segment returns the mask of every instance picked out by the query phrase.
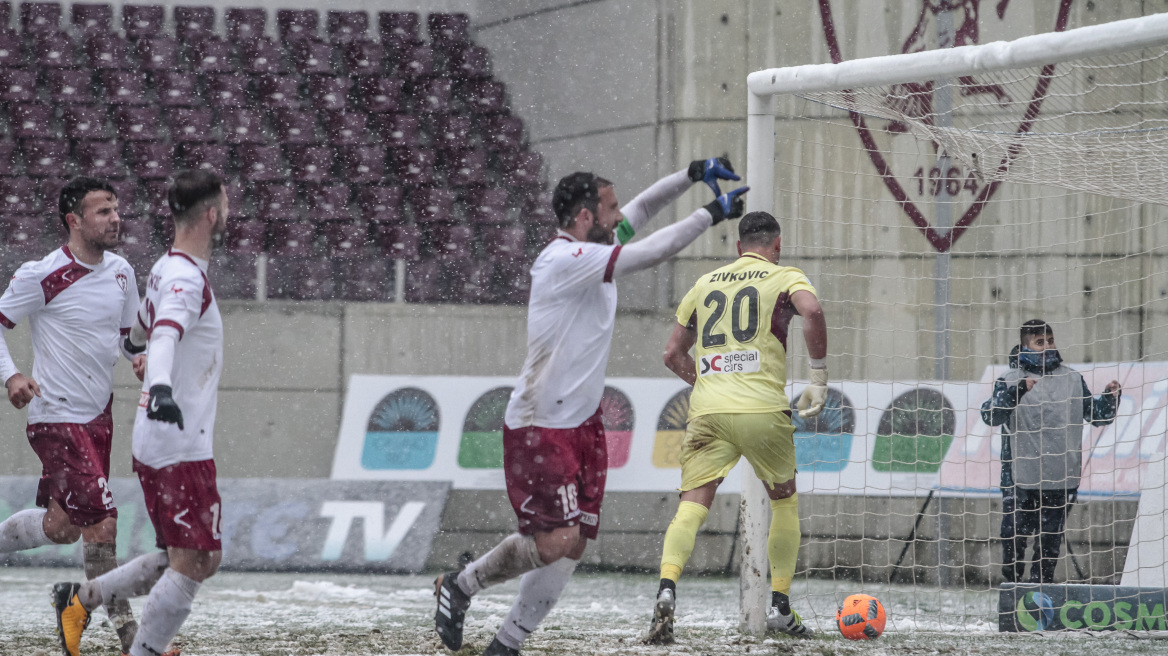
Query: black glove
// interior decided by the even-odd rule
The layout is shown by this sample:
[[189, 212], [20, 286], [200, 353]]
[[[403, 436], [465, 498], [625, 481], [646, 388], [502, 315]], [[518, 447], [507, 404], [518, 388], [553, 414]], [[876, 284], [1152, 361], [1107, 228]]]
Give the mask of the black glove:
[[716, 180], [741, 180], [739, 176], [735, 174], [732, 165], [726, 157], [718, 157], [701, 160], [694, 160], [688, 167], [688, 178], [693, 182], [703, 181], [709, 186], [717, 197], [723, 195]]
[[169, 423], [177, 424], [180, 430], [184, 429], [182, 412], [172, 396], [172, 387], [159, 384], [151, 387], [149, 391], [149, 399], [147, 409], [147, 415], [148, 419]]
[[139, 346], [134, 344], [133, 343], [128, 335], [127, 335], [124, 341], [124, 349], [132, 355], [137, 355], [146, 351], [146, 345], [144, 344]]
[[742, 187], [719, 196], [712, 202], [704, 206], [713, 218], [714, 225], [726, 219], [735, 219], [741, 217], [744, 212], [744, 200], [741, 196], [748, 191], [750, 187]]

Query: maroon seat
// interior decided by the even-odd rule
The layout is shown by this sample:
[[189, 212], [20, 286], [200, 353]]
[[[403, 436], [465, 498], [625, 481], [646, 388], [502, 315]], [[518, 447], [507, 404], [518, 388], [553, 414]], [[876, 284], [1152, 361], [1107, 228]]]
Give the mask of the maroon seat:
[[315, 10], [303, 10], [281, 9], [277, 11], [277, 29], [281, 40], [287, 42], [308, 39], [317, 39], [319, 31], [319, 13]]
[[[221, 174], [227, 171], [229, 163], [229, 148], [223, 144], [201, 143], [184, 143], [180, 148], [177, 160], [182, 167], [193, 169], [205, 169]], [[231, 189], [237, 186], [232, 184]]]
[[127, 38], [134, 40], [152, 37], [162, 32], [165, 19], [165, 8], [160, 5], [139, 5], [123, 4], [121, 10], [123, 28]]
[[0, 138], [0, 177], [9, 177], [17, 175], [13, 165], [14, 157], [16, 150], [16, 145], [14, 141], [4, 138]]
[[508, 222], [510, 205], [508, 189], [499, 187], [487, 187], [472, 190], [467, 193], [466, 203], [468, 219], [473, 222], [487, 224], [499, 224]]
[[344, 77], [314, 76], [309, 78], [308, 85], [308, 94], [313, 106], [319, 111], [340, 111], [346, 109], [348, 104], [348, 94], [353, 82], [351, 78]]
[[52, 107], [38, 103], [22, 103], [9, 106], [9, 110], [11, 134], [18, 139], [35, 138], [48, 138], [53, 137], [51, 127]]
[[462, 115], [442, 115], [434, 118], [431, 123], [430, 132], [433, 138], [435, 147], [441, 150], [457, 150], [471, 147], [471, 140], [472, 120], [470, 116]]
[[375, 114], [370, 116], [371, 128], [384, 145], [390, 148], [415, 148], [419, 142], [420, 124], [419, 119], [415, 116], [403, 114]]
[[490, 256], [501, 259], [513, 259], [523, 257], [526, 249], [526, 232], [523, 227], [515, 225], [490, 225], [482, 227], [484, 249]]
[[369, 184], [378, 182], [385, 176], [386, 149], [378, 145], [357, 145], [355, 146], [344, 146], [339, 149], [339, 162], [340, 166], [339, 175], [348, 182], [355, 184]]
[[41, 211], [42, 205], [36, 182], [29, 178], [19, 177], [0, 178], [0, 216], [26, 214], [31, 215]]
[[97, 70], [130, 68], [129, 52], [131, 48], [127, 41], [114, 33], [104, 31], [91, 34], [87, 37], [85, 47], [89, 68]]
[[111, 141], [81, 141], [76, 145], [74, 154], [81, 169], [88, 175], [103, 178], [121, 178], [126, 176], [126, 168], [122, 160], [119, 143]]
[[521, 119], [515, 116], [506, 114], [500, 114], [490, 117], [483, 132], [486, 146], [493, 152], [515, 152], [522, 149], [524, 144], [523, 133], [523, 123]]
[[535, 186], [539, 184], [542, 173], [542, 157], [538, 152], [530, 151], [520, 151], [512, 153], [500, 153], [498, 159], [499, 166], [504, 173], [504, 180], [505, 184]]
[[247, 98], [249, 80], [247, 76], [239, 73], [223, 73], [205, 77], [209, 104], [217, 109], [243, 108], [250, 105]]
[[374, 242], [380, 249], [382, 253], [391, 259], [416, 260], [420, 258], [421, 229], [416, 225], [393, 225], [386, 223], [374, 224]]
[[108, 33], [112, 30], [113, 10], [111, 4], [74, 3], [71, 8], [72, 24], [78, 31], [85, 32]]
[[8, 32], [4, 32], [0, 31], [0, 68], [12, 68], [24, 66], [25, 62], [21, 46], [21, 39], [18, 35]]
[[259, 104], [270, 109], [299, 109], [301, 105], [299, 86], [299, 79], [293, 76], [277, 75], [265, 75], [258, 78], [256, 84], [257, 96]]
[[411, 96], [415, 113], [424, 114], [444, 114], [451, 111], [453, 95], [452, 84], [449, 79], [437, 78], [425, 78], [416, 81], [411, 87]]
[[279, 141], [285, 145], [303, 145], [320, 143], [316, 133], [316, 116], [314, 112], [289, 109], [279, 109], [274, 112], [273, 123]]
[[408, 302], [430, 303], [448, 300], [441, 283], [442, 271], [439, 262], [432, 258], [410, 261], [406, 268], [405, 297]]
[[378, 12], [378, 28], [382, 41], [391, 40], [408, 40], [413, 41], [419, 39], [419, 14], [415, 12]]
[[457, 260], [446, 263], [446, 274], [451, 291], [457, 302], [469, 304], [490, 304], [496, 302], [496, 268], [494, 262], [487, 260]]
[[224, 253], [213, 256], [211, 268], [215, 272], [213, 285], [216, 298], [223, 299], [256, 299], [257, 277], [256, 255], [252, 253]]
[[429, 46], [421, 45], [416, 45], [402, 52], [400, 56], [395, 58], [397, 76], [410, 80], [417, 80], [433, 76], [435, 72], [434, 52]]
[[22, 31], [26, 34], [42, 35], [59, 32], [62, 13], [62, 5], [57, 2], [21, 2], [20, 7], [20, 20]]
[[386, 259], [361, 257], [363, 258], [345, 258], [335, 264], [335, 280], [339, 288], [336, 292], [340, 298], [352, 301], [382, 301], [387, 300], [392, 274], [389, 268], [389, 263]]
[[347, 221], [351, 219], [349, 198], [351, 194], [350, 187], [346, 184], [316, 184], [307, 186], [306, 191], [310, 219], [315, 222]]
[[119, 138], [124, 141], [155, 141], [159, 140], [158, 129], [161, 124], [161, 115], [156, 107], [121, 107], [114, 114], [115, 118], [114, 122]]
[[355, 202], [362, 218], [374, 223], [395, 224], [402, 223], [402, 202], [403, 196], [401, 187], [372, 185], [358, 188], [355, 194]]
[[327, 34], [332, 42], [342, 43], [368, 39], [369, 18], [367, 13], [363, 11], [337, 11], [333, 10], [327, 13], [326, 24]]
[[339, 146], [360, 145], [368, 142], [368, 133], [367, 118], [365, 113], [346, 111], [344, 112], [324, 112], [324, 127], [327, 140], [331, 143]]
[[253, 42], [263, 38], [266, 26], [267, 11], [262, 8], [243, 8], [236, 7], [225, 10], [225, 21], [228, 41], [235, 43]]
[[287, 173], [282, 162], [280, 147], [276, 146], [249, 144], [236, 147], [237, 158], [239, 162], [240, 174], [242, 179], [253, 182], [268, 182], [286, 179]]
[[165, 179], [171, 174], [173, 153], [172, 148], [169, 144], [158, 142], [130, 142], [126, 147], [128, 164], [132, 173], [141, 179]]
[[38, 215], [8, 215], [0, 217], [0, 243], [3, 247], [0, 251], [12, 256], [15, 264], [31, 259], [44, 256], [41, 246], [45, 232], [44, 220]]
[[366, 224], [350, 221], [339, 221], [328, 224], [323, 229], [330, 257], [346, 259], [364, 257], [368, 239], [368, 230]]
[[226, 143], [237, 145], [244, 144], [263, 144], [267, 141], [262, 129], [262, 119], [260, 113], [254, 110], [246, 109], [228, 109], [220, 112], [220, 119]]
[[198, 95], [197, 84], [197, 78], [194, 74], [181, 71], [167, 70], [155, 72], [153, 77], [160, 105], [164, 107], [196, 107], [204, 104]]
[[499, 113], [505, 111], [506, 105], [505, 86], [500, 82], [488, 79], [489, 80], [472, 80], [462, 85], [462, 99], [473, 112], [483, 114]]
[[455, 192], [449, 189], [425, 187], [413, 191], [408, 198], [414, 210], [415, 221], [419, 222], [448, 223], [454, 221], [454, 206], [456, 198]]
[[140, 182], [139, 193], [139, 199], [143, 208], [143, 213], [148, 216], [166, 216], [171, 214], [168, 201], [169, 183], [165, 180], [146, 180]]
[[450, 185], [456, 187], [464, 187], [485, 184], [487, 177], [487, 152], [482, 149], [460, 149], [440, 151], [440, 162]]
[[290, 298], [297, 300], [316, 301], [333, 299], [334, 293], [332, 265], [331, 260], [314, 258], [295, 263], [296, 271], [295, 277], [290, 281]]
[[259, 220], [241, 220], [229, 222], [224, 239], [225, 246], [228, 253], [237, 254], [243, 253], [258, 254], [264, 251], [267, 228], [267, 224]]
[[248, 208], [248, 195], [245, 186], [241, 184], [228, 184], [226, 188], [226, 193], [229, 210], [228, 209], [229, 219], [243, 219], [249, 217]]
[[265, 221], [298, 221], [300, 217], [296, 191], [293, 186], [283, 183], [277, 184], [255, 185], [254, 194], [256, 205], [256, 213], [258, 218]]
[[402, 95], [404, 80], [377, 75], [358, 78], [356, 93], [361, 105], [367, 112], [376, 113], [395, 113], [403, 110]]
[[476, 240], [473, 228], [466, 225], [448, 224], [440, 224], [435, 226], [431, 232], [433, 239], [433, 252], [438, 256], [465, 259], [473, 255], [474, 244]]
[[139, 184], [137, 180], [112, 180], [111, 185], [115, 190], [115, 194], [119, 203], [119, 213], [124, 217], [131, 217], [140, 215], [137, 201]]
[[213, 7], [205, 6], [177, 6], [174, 8], [175, 36], [181, 42], [190, 44], [209, 37], [214, 37], [215, 11]]
[[58, 68], [74, 68], [77, 64], [74, 55], [74, 45], [72, 40], [66, 33], [52, 33], [50, 34], [37, 34], [31, 44], [31, 62], [32, 66], [39, 69]]
[[136, 255], [143, 255], [152, 251], [155, 247], [154, 224], [148, 218], [129, 221], [123, 221], [120, 228], [119, 239], [119, 252], [123, 257], [127, 257], [131, 254]]
[[379, 43], [366, 41], [347, 42], [341, 46], [342, 58], [345, 68], [350, 75], [361, 76], [379, 75], [382, 73], [385, 50], [384, 46]]
[[302, 75], [322, 75], [329, 76], [333, 75], [332, 57], [334, 49], [332, 44], [326, 42], [304, 39], [292, 43], [289, 47], [291, 59], [294, 69]]
[[245, 41], [239, 44], [239, 70], [246, 73], [257, 74], [279, 74], [285, 71], [282, 51], [271, 39], [264, 37]]
[[288, 153], [292, 171], [292, 179], [298, 182], [317, 183], [323, 183], [331, 177], [331, 171], [334, 161], [334, 152], [331, 147], [319, 146], [296, 146], [289, 148]]
[[209, 35], [190, 43], [189, 57], [192, 70], [199, 73], [224, 73], [233, 71], [234, 67], [230, 59], [230, 49], [227, 42], [214, 35]]
[[112, 70], [104, 70], [99, 73], [105, 89], [106, 103], [113, 105], [130, 105], [137, 106], [146, 105], [148, 101], [145, 91], [145, 80], [142, 74], [134, 71]]
[[66, 140], [46, 139], [20, 139], [20, 148], [24, 156], [26, 174], [33, 177], [59, 177], [66, 172], [69, 161], [69, 144]]
[[149, 35], [145, 34], [137, 41], [136, 50], [140, 68], [145, 71], [163, 71], [174, 70], [177, 64], [178, 43], [172, 38], [151, 36], [154, 32]]
[[212, 114], [209, 109], [201, 108], [175, 108], [168, 112], [169, 123], [172, 140], [177, 143], [194, 142], [210, 142], [215, 140], [212, 128]]
[[5, 69], [0, 71], [0, 101], [7, 103], [22, 103], [31, 102], [36, 99], [37, 76], [35, 71], [18, 69]]
[[480, 46], [468, 46], [448, 52], [445, 72], [447, 76], [453, 79], [471, 80], [476, 79], [486, 79], [492, 77], [492, 69], [488, 50]]
[[414, 148], [398, 148], [393, 151], [392, 158], [392, 170], [394, 174], [404, 185], [411, 186], [431, 185], [434, 181], [434, 151], [428, 149]]
[[419, 40], [407, 40], [383, 39], [382, 44], [385, 49], [385, 56], [389, 72], [397, 76], [402, 76], [399, 72], [398, 65], [404, 62], [408, 59], [415, 48], [421, 47], [427, 45]]
[[313, 223], [294, 221], [284, 221], [271, 224], [272, 241], [272, 251], [276, 256], [293, 257], [303, 257], [311, 254], [316, 236], [316, 227]]
[[437, 46], [447, 50], [470, 42], [469, 29], [469, 16], [464, 13], [445, 13], [433, 12], [428, 15], [427, 22], [431, 42]]

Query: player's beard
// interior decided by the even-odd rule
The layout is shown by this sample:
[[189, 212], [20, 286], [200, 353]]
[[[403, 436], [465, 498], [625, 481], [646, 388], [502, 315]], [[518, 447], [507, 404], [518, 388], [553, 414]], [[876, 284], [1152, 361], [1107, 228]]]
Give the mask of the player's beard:
[[120, 230], [107, 231], [100, 232], [95, 238], [85, 240], [90, 248], [95, 251], [108, 251], [118, 248], [119, 244], [118, 235]]
[[586, 234], [586, 241], [593, 243], [612, 245], [614, 234], [612, 230], [607, 230], [602, 226], [598, 224], [593, 224]]

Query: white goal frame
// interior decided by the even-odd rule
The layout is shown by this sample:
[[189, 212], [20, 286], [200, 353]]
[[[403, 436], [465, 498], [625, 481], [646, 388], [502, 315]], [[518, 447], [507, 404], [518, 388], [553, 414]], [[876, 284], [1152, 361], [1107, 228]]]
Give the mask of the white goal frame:
[[[747, 133], [747, 184], [752, 190], [746, 197], [746, 210], [774, 213], [776, 96], [841, 90], [931, 80], [945, 80], [967, 75], [1038, 66], [1168, 44], [1168, 12], [1064, 31], [1028, 36], [1011, 41], [852, 60], [834, 64], [817, 64], [755, 71], [748, 76]], [[767, 538], [770, 511], [766, 491], [755, 475], [743, 476], [741, 516], [745, 544], [741, 565], [741, 631], [756, 635], [764, 634], [769, 597]], [[1145, 517], [1160, 516], [1156, 509], [1142, 507], [1147, 504], [1166, 504], [1168, 495], [1162, 489], [1156, 494], [1142, 495], [1139, 526]], [[1166, 557], [1159, 559], [1161, 569], [1168, 556], [1168, 539], [1157, 542]]]

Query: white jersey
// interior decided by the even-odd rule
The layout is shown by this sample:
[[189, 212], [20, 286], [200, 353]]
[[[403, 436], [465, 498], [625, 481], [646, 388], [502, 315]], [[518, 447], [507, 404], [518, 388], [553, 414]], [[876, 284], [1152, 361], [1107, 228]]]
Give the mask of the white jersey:
[[[25, 263], [15, 273], [0, 300], [0, 324], [10, 330], [26, 316], [30, 325], [34, 359], [31, 378], [39, 385], [42, 396], [33, 398], [29, 405], [28, 423], [88, 423], [104, 412], [111, 399], [114, 367], [119, 359], [121, 335], [128, 334], [139, 304], [133, 268], [125, 259], [107, 251], [99, 264], [91, 266], [76, 260], [67, 246], [56, 250], [43, 259]], [[5, 371], [5, 380], [17, 371], [10, 363], [11, 371]]]
[[135, 459], [151, 468], [159, 469], [179, 462], [192, 462], [212, 459], [213, 428], [216, 414], [218, 386], [222, 367], [223, 333], [222, 319], [206, 274], [207, 263], [172, 249], [155, 263], [151, 271], [138, 319], [149, 335], [159, 330], [173, 330], [178, 338], [174, 356], [172, 394], [183, 415], [184, 427], [181, 431], [177, 425], [148, 419], [146, 415], [151, 375], [147, 370], [134, 426], [132, 452]]
[[622, 246], [576, 241], [562, 233], [541, 252], [531, 269], [532, 280], [527, 327], [527, 358], [506, 410], [505, 424], [512, 429], [530, 426], [549, 428], [573, 428], [580, 425], [597, 411], [602, 397], [617, 304], [617, 291], [612, 275]]

